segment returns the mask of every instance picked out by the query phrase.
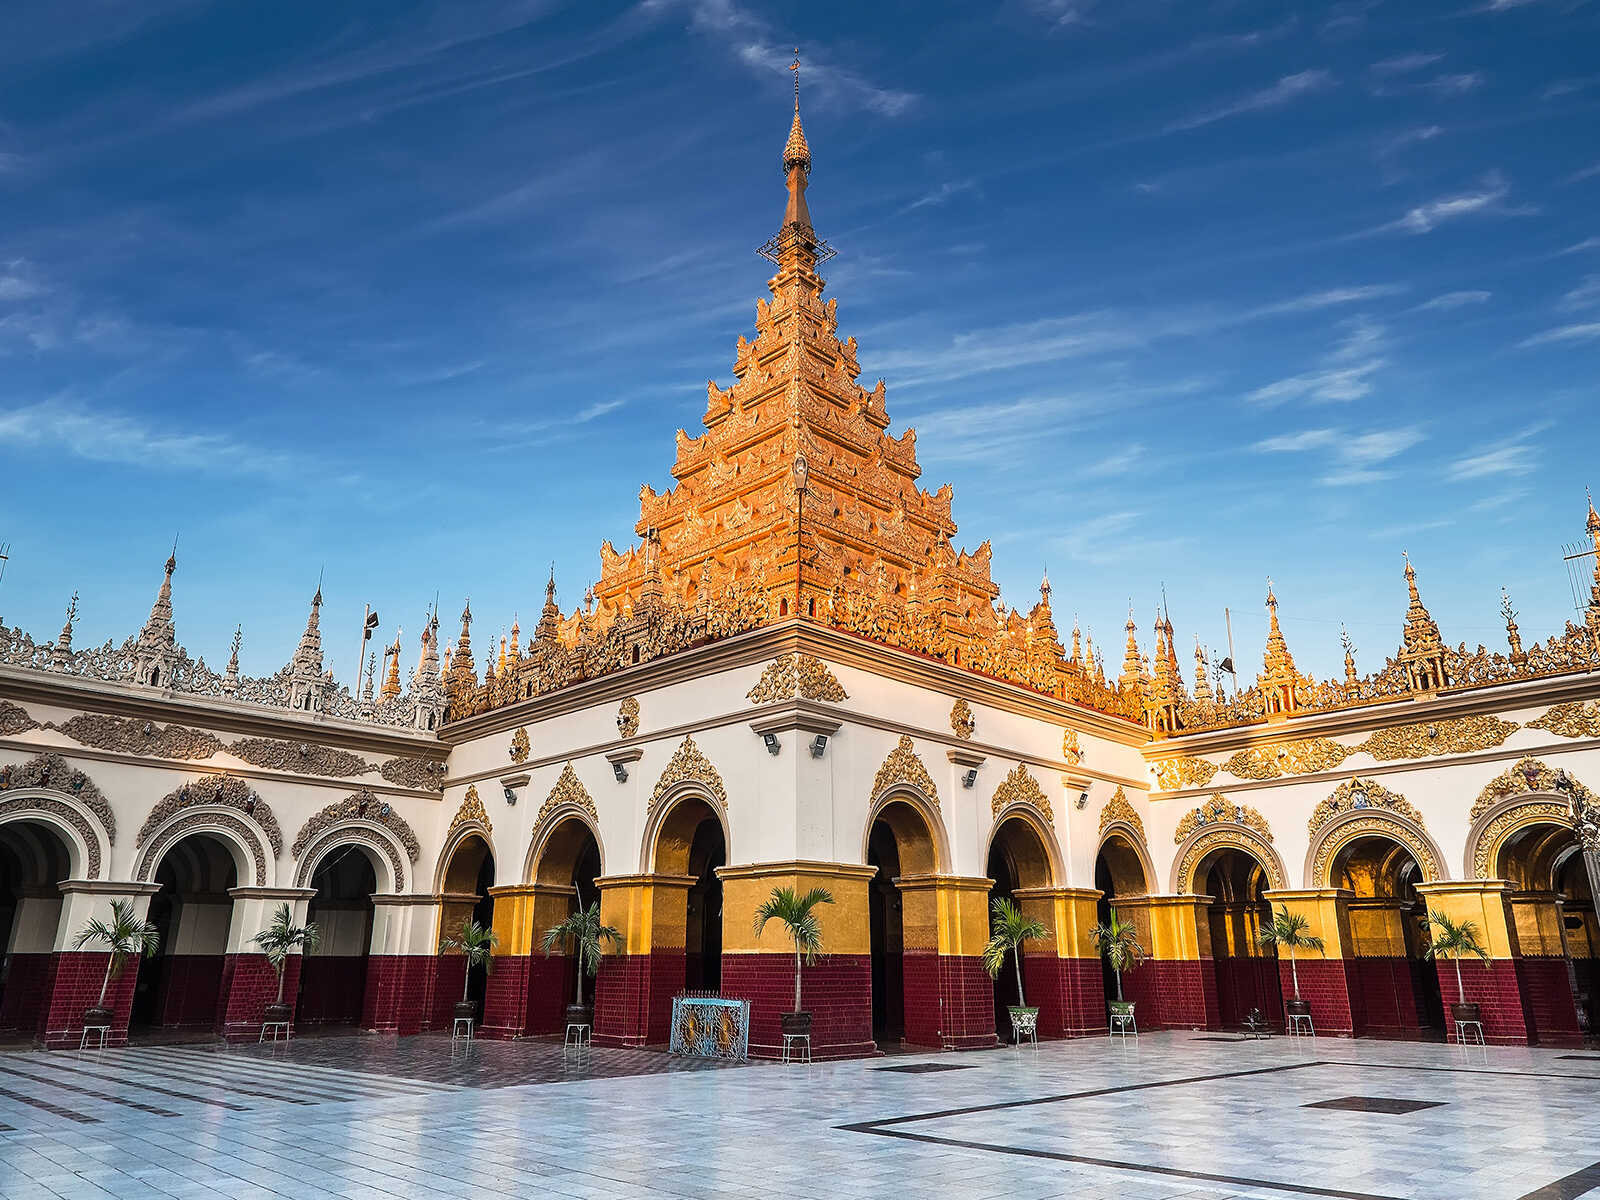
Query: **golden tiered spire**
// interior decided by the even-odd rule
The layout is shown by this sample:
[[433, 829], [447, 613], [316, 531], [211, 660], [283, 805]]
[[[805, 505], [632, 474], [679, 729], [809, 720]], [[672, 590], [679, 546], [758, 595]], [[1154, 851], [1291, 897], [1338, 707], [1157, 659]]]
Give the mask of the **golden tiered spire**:
[[1118, 680], [1120, 686], [1125, 692], [1131, 690], [1134, 695], [1142, 695], [1144, 671], [1136, 634], [1137, 630], [1131, 601], [1130, 601], [1128, 617], [1125, 627], [1127, 635], [1123, 670]]
[[399, 674], [399, 665], [401, 650], [401, 632], [398, 628], [394, 642], [385, 649], [385, 679], [379, 694], [381, 700], [387, 701], [399, 696], [402, 692]]
[[1509, 660], [1513, 665], [1520, 668], [1527, 662], [1527, 655], [1523, 649], [1518, 625], [1516, 619], [1517, 614], [1514, 609], [1507, 589], [1502, 586], [1502, 597], [1501, 612], [1505, 623], [1510, 651]]
[[805, 193], [812, 160], [801, 122], [799, 100], [799, 51], [796, 47], [794, 60], [790, 67], [794, 77], [794, 113], [790, 131], [783, 152], [783, 166], [789, 193], [783, 227], [797, 226], [810, 230], [811, 221], [805, 199]]
[[1355, 648], [1346, 628], [1341, 623], [1341, 644], [1344, 650], [1345, 685], [1347, 689], [1352, 689], [1357, 685], [1358, 679], [1354, 657]]
[[1297, 707], [1297, 693], [1300, 677], [1279, 624], [1278, 615], [1278, 602], [1270, 577], [1267, 582], [1267, 597], [1265, 603], [1269, 613], [1269, 630], [1264, 657], [1264, 668], [1258, 682], [1265, 696], [1266, 712], [1269, 718], [1285, 716]]
[[1197, 634], [1195, 640], [1195, 676], [1194, 697], [1196, 701], [1203, 704], [1210, 703], [1212, 699], [1212, 694], [1208, 677], [1208, 663]]
[[1438, 626], [1422, 602], [1416, 582], [1416, 572], [1407, 555], [1403, 551], [1409, 598], [1402, 647], [1397, 657], [1404, 668], [1411, 688], [1415, 692], [1433, 692], [1449, 685], [1445, 659], [1445, 650]]
[[470, 697], [477, 686], [477, 677], [471, 649], [470, 628], [472, 617], [469, 598], [465, 605], [461, 619], [462, 624], [459, 638], [449, 657], [445, 687], [447, 696], [453, 707], [459, 699]]
[[1586, 530], [1592, 540], [1595, 559], [1593, 582], [1591, 586], [1591, 600], [1586, 612], [1586, 623], [1596, 649], [1600, 651], [1600, 513], [1597, 513], [1591, 493], [1589, 500]]

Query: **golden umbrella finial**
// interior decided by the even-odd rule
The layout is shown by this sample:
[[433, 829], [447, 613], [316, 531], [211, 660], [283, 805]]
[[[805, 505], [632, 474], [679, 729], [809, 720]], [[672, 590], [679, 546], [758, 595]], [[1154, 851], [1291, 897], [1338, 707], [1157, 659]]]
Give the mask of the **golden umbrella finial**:
[[799, 49], [797, 46], [794, 50], [794, 59], [789, 68], [794, 74], [795, 111], [798, 113], [799, 107], [799, 70], [800, 66]]

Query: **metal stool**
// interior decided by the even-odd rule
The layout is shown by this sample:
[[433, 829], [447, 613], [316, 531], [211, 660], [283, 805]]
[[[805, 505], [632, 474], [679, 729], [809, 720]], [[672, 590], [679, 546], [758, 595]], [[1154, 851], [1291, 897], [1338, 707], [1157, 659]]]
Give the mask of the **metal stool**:
[[784, 1033], [782, 1047], [781, 1062], [785, 1063], [798, 1062], [810, 1063], [812, 1059], [810, 1034], [800, 1034]]
[[592, 1047], [592, 1027], [585, 1023], [568, 1023], [565, 1028], [564, 1049], [568, 1048], [581, 1049]]
[[269, 1030], [271, 1033], [271, 1039], [274, 1043], [279, 1040], [280, 1030], [284, 1041], [290, 1040], [291, 1036], [290, 1022], [286, 1021], [263, 1022], [260, 1035], [258, 1039], [258, 1044], [267, 1039]]
[[[1462, 1045], [1475, 1044], [1481, 1046], [1486, 1046], [1483, 1029], [1481, 1021], [1469, 1020], [1457, 1020], [1455, 1023], [1457, 1039], [1457, 1044]], [[1469, 1039], [1468, 1034], [1472, 1030], [1476, 1031], [1475, 1039]]]
[[1110, 1014], [1110, 1033], [1121, 1036], [1125, 1042], [1130, 1029], [1134, 1037], [1139, 1038], [1135, 1013], [1131, 1007], [1126, 1011], [1118, 1011], [1113, 1009]]
[[[1287, 1033], [1291, 1036], [1310, 1036], [1314, 1039], [1316, 1035], [1312, 1017], [1308, 1014], [1288, 1014]], [[1304, 1023], [1304, 1031], [1301, 1027], [1302, 1022]]]
[[97, 1049], [105, 1049], [111, 1026], [107, 1025], [86, 1025], [82, 1031], [80, 1039], [80, 1051], [86, 1048], [91, 1032], [99, 1035]]
[[463, 1040], [469, 1042], [473, 1041], [474, 1021], [471, 1017], [454, 1017], [452, 1029], [452, 1042]]
[[1015, 1012], [1010, 1015], [1015, 1039], [1014, 1043], [1019, 1049], [1025, 1036], [1037, 1048], [1037, 1012]]

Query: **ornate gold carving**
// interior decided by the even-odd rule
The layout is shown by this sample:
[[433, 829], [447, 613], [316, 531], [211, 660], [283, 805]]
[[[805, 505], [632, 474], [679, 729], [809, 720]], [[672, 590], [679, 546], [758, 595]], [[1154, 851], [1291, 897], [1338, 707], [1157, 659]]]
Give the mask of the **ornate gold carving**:
[[1383, 837], [1402, 843], [1415, 859], [1425, 881], [1431, 882], [1441, 878], [1437, 861], [1425, 840], [1419, 837], [1407, 826], [1388, 813], [1352, 818], [1339, 825], [1333, 833], [1320, 841], [1311, 868], [1312, 883], [1318, 887], [1329, 886], [1330, 866], [1337, 851], [1356, 839], [1367, 836]]
[[39, 723], [33, 720], [25, 708], [12, 702], [0, 700], [0, 735], [8, 736], [39, 727]]
[[1356, 777], [1340, 785], [1332, 795], [1320, 802], [1308, 820], [1308, 833], [1312, 838], [1327, 823], [1343, 813], [1370, 809], [1391, 812], [1410, 820], [1420, 828], [1426, 828], [1421, 813], [1400, 794], [1393, 792], [1374, 780]]
[[1084, 756], [1080, 744], [1078, 730], [1068, 728], [1063, 732], [1062, 755], [1070, 766], [1078, 766], [1082, 761]]
[[203, 760], [225, 748], [221, 741], [209, 733], [177, 725], [160, 726], [145, 720], [125, 719], [103, 714], [80, 714], [58, 725], [51, 726], [75, 741], [97, 748], [170, 759]]
[[1428, 722], [1419, 722], [1378, 730], [1354, 749], [1369, 754], [1378, 761], [1423, 758], [1437, 755], [1467, 753], [1500, 745], [1520, 726], [1487, 713]]
[[1213, 851], [1225, 848], [1239, 849], [1249, 854], [1259, 862], [1268, 877], [1269, 887], [1280, 890], [1287, 886], [1285, 874], [1274, 853], [1258, 836], [1237, 825], [1226, 825], [1203, 833], [1190, 842], [1179, 865], [1177, 874], [1180, 892], [1191, 895], [1196, 882], [1194, 878], [1198, 865]]
[[747, 694], [747, 699], [757, 705], [799, 698], [816, 701], [838, 702], [848, 699], [848, 695], [826, 664], [813, 655], [796, 652], [776, 658], [765, 668], [759, 681]]
[[[416, 862], [420, 855], [420, 842], [411, 827], [392, 807], [369, 790], [363, 788], [341, 800], [323, 807], [302, 825], [290, 849], [291, 857], [299, 858], [311, 841], [344, 822], [362, 820], [381, 825], [390, 831], [404, 847], [411, 862]], [[397, 881], [397, 891], [402, 885]]]
[[970, 739], [974, 734], [976, 725], [975, 718], [970, 706], [965, 698], [957, 698], [953, 704], [950, 716], [950, 722], [952, 729], [958, 738], [965, 740]]
[[1141, 842], [1145, 841], [1145, 830], [1141, 817], [1129, 801], [1123, 786], [1119, 785], [1103, 806], [1099, 817], [1099, 831], [1103, 838], [1110, 825], [1116, 822], [1122, 822], [1130, 826], [1136, 831]]
[[1571, 828], [1573, 824], [1571, 808], [1565, 803], [1553, 800], [1532, 800], [1516, 805], [1499, 814], [1482, 830], [1473, 846], [1473, 872], [1476, 879], [1494, 878], [1494, 858], [1499, 847], [1511, 831], [1526, 825], [1546, 822]]
[[720, 773], [698, 747], [691, 736], [686, 735], [675, 751], [654, 787], [646, 812], [653, 813], [670, 791], [679, 784], [693, 782], [703, 787], [717, 805], [725, 809], [727, 804], [727, 795]]
[[1524, 793], [1540, 793], [1568, 796], [1574, 808], [1582, 812], [1600, 810], [1600, 803], [1588, 789], [1565, 772], [1552, 769], [1541, 761], [1530, 756], [1523, 758], [1489, 783], [1480, 793], [1470, 811], [1469, 820], [1475, 822], [1494, 805], [1511, 796]]
[[341, 777], [359, 776], [374, 770], [373, 766], [362, 756], [316, 743], [254, 738], [237, 740], [226, 747], [228, 752], [254, 766], [297, 773]]
[[531, 751], [531, 744], [526, 728], [519, 726], [513, 735], [509, 749], [509, 756], [511, 761], [519, 765], [527, 761]]
[[1165, 792], [1193, 786], [1203, 787], [1208, 785], [1219, 769], [1217, 765], [1203, 758], [1189, 757], [1179, 757], [1161, 761], [1155, 764], [1155, 776], [1158, 787]]
[[1353, 753], [1354, 749], [1326, 737], [1316, 737], [1273, 744], [1252, 746], [1237, 752], [1223, 764], [1221, 769], [1241, 779], [1266, 780], [1285, 775], [1299, 775], [1328, 770], [1337, 766]]
[[487, 831], [492, 833], [492, 824], [475, 785], [469, 785], [462, 803], [453, 817], [445, 838], [446, 844], [461, 826], [471, 823], [479, 824]]
[[49, 789], [72, 796], [92, 812], [105, 830], [108, 844], [114, 845], [117, 825], [114, 813], [104, 795], [88, 776], [57, 753], [45, 752], [20, 765], [0, 767], [0, 792], [27, 789]]
[[1251, 807], [1231, 802], [1222, 794], [1213, 794], [1204, 803], [1187, 813], [1180, 822], [1174, 834], [1174, 844], [1180, 844], [1199, 828], [1219, 824], [1235, 824], [1254, 830], [1268, 843], [1274, 840], [1269, 824], [1262, 814]]
[[1045, 817], [1047, 823], [1053, 823], [1053, 812], [1048, 798], [1040, 785], [1027, 769], [1025, 764], [1019, 762], [996, 789], [991, 802], [991, 815], [997, 815], [1008, 805], [1020, 803], [1031, 805]]
[[443, 791], [445, 768], [444, 763], [418, 757], [400, 757], [387, 760], [381, 765], [380, 772], [383, 779], [398, 786], [438, 791]]
[[560, 776], [548, 795], [535, 819], [535, 827], [539, 826], [555, 809], [564, 805], [576, 806], [598, 822], [598, 813], [592, 798], [578, 777], [570, 761], [565, 764]]
[[135, 840], [135, 848], [143, 846], [155, 830], [173, 816], [186, 808], [203, 807], [223, 807], [235, 809], [251, 817], [268, 837], [274, 855], [282, 854], [283, 842], [281, 830], [269, 804], [240, 778], [219, 774], [209, 774], [184, 784], [166, 795], [152, 807]]
[[937, 789], [931, 776], [915, 751], [914, 742], [910, 736], [902, 734], [897, 744], [879, 768], [873, 781], [872, 796], [875, 800], [895, 785], [905, 785], [920, 793], [937, 809], [940, 805]]
[[631, 696], [622, 700], [619, 709], [617, 724], [620, 736], [626, 739], [630, 739], [636, 735], [639, 729], [640, 719], [640, 705], [636, 697]]
[[1570, 702], [1554, 705], [1538, 718], [1528, 723], [1528, 727], [1542, 729], [1565, 738], [1600, 737], [1600, 701], [1591, 700]]

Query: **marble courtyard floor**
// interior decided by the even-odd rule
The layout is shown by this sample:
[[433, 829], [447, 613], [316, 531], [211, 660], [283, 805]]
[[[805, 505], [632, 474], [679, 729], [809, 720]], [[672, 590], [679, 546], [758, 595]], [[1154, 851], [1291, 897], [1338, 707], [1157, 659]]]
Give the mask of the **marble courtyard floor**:
[[916, 1054], [803, 1067], [693, 1064], [653, 1052], [596, 1050], [578, 1059], [549, 1043], [483, 1043], [453, 1056], [448, 1039], [309, 1038], [286, 1047], [150, 1046], [85, 1053], [0, 1052], [0, 1195], [4, 1200], [331, 1197], [570, 1197], [983, 1198], [1334, 1197], [1361, 1200], [1571, 1200], [1600, 1192], [1600, 1053], [1326, 1039], [1247, 1041], [1196, 1033], [1162, 1033], [1125, 1045], [1100, 1039], [964, 1054]]

